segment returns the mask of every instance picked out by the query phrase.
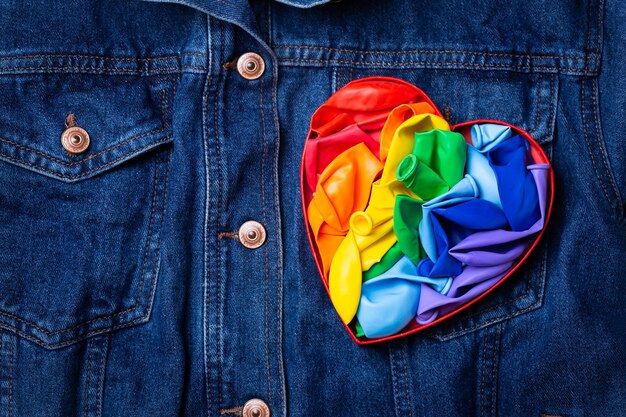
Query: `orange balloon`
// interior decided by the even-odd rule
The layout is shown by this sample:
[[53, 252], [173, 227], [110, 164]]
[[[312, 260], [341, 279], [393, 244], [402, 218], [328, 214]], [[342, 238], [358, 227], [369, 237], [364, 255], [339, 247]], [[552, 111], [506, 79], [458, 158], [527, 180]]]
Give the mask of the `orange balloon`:
[[327, 276], [333, 256], [346, 235], [350, 227], [350, 218], [353, 213], [365, 209], [369, 198], [372, 184], [382, 169], [382, 164], [364, 143], [359, 143], [340, 154], [325, 168], [320, 177], [313, 197], [307, 209], [308, 218], [313, 232], [322, 261], [324, 276]]

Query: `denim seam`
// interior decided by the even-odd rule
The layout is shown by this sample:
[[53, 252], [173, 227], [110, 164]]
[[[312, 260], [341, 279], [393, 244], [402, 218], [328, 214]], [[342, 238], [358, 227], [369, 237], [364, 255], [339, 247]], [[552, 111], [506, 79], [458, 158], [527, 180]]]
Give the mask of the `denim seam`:
[[554, 133], [554, 120], [553, 122], [555, 104], [556, 96], [555, 91], [555, 87], [556, 83], [554, 74], [550, 74], [550, 100], [549, 109], [550, 107], [549, 118], [547, 122], [548, 128], [546, 134], [540, 138], [536, 139], [538, 143], [542, 143], [544, 139], [551, 137]]
[[[269, 355], [269, 246], [264, 244], [265, 258], [265, 355], [267, 376], [268, 388], [268, 398], [270, 403], [272, 403], [271, 374]], [[261, 80], [259, 84], [259, 94], [261, 117], [261, 121], [263, 132], [263, 144], [261, 160], [261, 200], [263, 224], [267, 225], [267, 218], [265, 196], [265, 160], [267, 156], [267, 135], [265, 121], [265, 116], [263, 108], [263, 81]]]
[[[0, 355], [2, 354], [3, 350], [2, 351], [3, 346], [2, 337], [4, 336], [4, 332], [2, 328], [0, 328]], [[3, 377], [2, 373], [4, 362], [3, 360], [1, 363], [0, 361], [0, 387], [1, 389]], [[0, 396], [1, 398], [3, 396], [0, 389]]]
[[[123, 75], [139, 74], [144, 76], [157, 75], [167, 72], [180, 72], [188, 69], [206, 71], [208, 66], [202, 64], [188, 63], [183, 62], [188, 57], [196, 57], [211, 58], [208, 54], [189, 52], [176, 55], [143, 58], [123, 57], [111, 57], [94, 55], [66, 54], [46, 54], [24, 55], [4, 56], [0, 57], [0, 64], [4, 65], [0, 69], [0, 73], [16, 73], [25, 71], [39, 73], [47, 71], [60, 72], [84, 72], [107, 73]], [[135, 63], [136, 67], [130, 67], [128, 63]], [[126, 67], [117, 67], [116, 64], [124, 64]]]
[[603, 164], [614, 193], [616, 197], [617, 208], [621, 211], [621, 197], [617, 186], [614, 179], [613, 171], [609, 163], [606, 148], [603, 142], [603, 138], [598, 113], [598, 95], [597, 82], [595, 79], [592, 83], [592, 96], [591, 94], [594, 120], [598, 150], [602, 158]]
[[9, 347], [10, 351], [9, 356], [9, 417], [13, 417], [13, 373], [14, 351], [14, 345], [15, 341], [12, 336], [9, 335]]
[[277, 253], [276, 259], [277, 269], [277, 280], [276, 331], [276, 350], [278, 367], [279, 387], [282, 414], [286, 417], [287, 411], [287, 405], [285, 396], [284, 367], [282, 353], [282, 340], [283, 324], [282, 320], [283, 292], [283, 272], [282, 265], [283, 259], [281, 233], [280, 201], [278, 188], [279, 174], [280, 131], [277, 106], [278, 74], [276, 61], [273, 60], [272, 70], [270, 79], [272, 84], [272, 109], [274, 125], [274, 139], [275, 137], [273, 168], [273, 188], [275, 216], [275, 230]]
[[87, 363], [87, 367], [85, 375], [85, 389], [84, 408], [83, 413], [84, 417], [88, 416], [89, 392], [89, 383], [91, 372], [91, 363], [92, 349], [93, 339], [90, 339], [87, 343], [87, 357], [88, 355]]
[[[458, 334], [466, 333], [479, 328], [490, 324], [499, 322], [518, 315], [530, 310], [541, 304], [543, 299], [543, 294], [546, 275], [546, 268], [548, 245], [547, 240], [547, 236], [543, 236], [544, 244], [544, 251], [541, 262], [540, 273], [541, 278], [539, 284], [539, 293], [533, 303], [525, 308], [513, 311], [501, 316], [490, 319], [472, 326], [463, 328], [450, 333], [432, 333], [432, 336], [441, 339], [447, 339]], [[530, 293], [531, 285], [530, 286], [531, 276], [532, 275], [528, 274], [527, 286], [528, 292], [512, 300], [508, 300], [502, 303], [477, 312], [469, 316], [460, 318], [457, 320], [465, 320], [470, 317], [478, 315], [512, 303], [520, 299], [527, 297]]]
[[[165, 128], [161, 128], [146, 132], [114, 145], [88, 157], [74, 162], [67, 162], [40, 151], [4, 138], [0, 137], [0, 141], [12, 146], [34, 153], [58, 163], [68, 166], [73, 166], [81, 164], [98, 156], [111, 150], [143, 137], [168, 130]], [[73, 157], [77, 155], [69, 155]]]
[[55, 348], [67, 346], [81, 340], [84, 340], [94, 335], [99, 334], [133, 325], [133, 324], [146, 318], [148, 314], [142, 316], [125, 323], [100, 329], [97, 329], [86, 334], [66, 341], [54, 343], [47, 343], [36, 337], [34, 337], [24, 332], [13, 326], [3, 323], [2, 324], [3, 327], [13, 331], [15, 333], [28, 340], [30, 340], [45, 347], [51, 348]]
[[[553, 125], [552, 121], [554, 113], [555, 89], [555, 75], [550, 73], [550, 84], [549, 107], [549, 116], [546, 125], [546, 132], [543, 136], [534, 139], [539, 143], [546, 143], [542, 142], [553, 135]], [[535, 120], [535, 126], [527, 132], [531, 135], [540, 128], [540, 116], [545, 105], [541, 107], [541, 95], [543, 91], [543, 75], [540, 73], [538, 80], [537, 105], [537, 114]]]
[[409, 380], [410, 382], [408, 371], [407, 363], [406, 358], [406, 353], [405, 355], [407, 345], [403, 341], [401, 349], [401, 353], [403, 364], [405, 379], [405, 394], [407, 403], [407, 407], [409, 411], [409, 416], [412, 417], [413, 415], [413, 410], [410, 398], [409, 389]]
[[371, 62], [337, 59], [312, 59], [290, 58], [280, 58], [279, 61], [283, 63], [295, 62], [312, 63], [323, 63], [350, 64], [358, 66], [390, 67], [397, 68], [403, 68], [409, 65], [421, 65], [425, 66], [458, 68], [463, 69], [469, 67], [489, 69], [490, 68], [501, 68], [513, 70], [541, 70], [557, 72], [562, 71], [574, 71], [581, 72], [585, 74], [593, 73], [593, 71], [588, 69], [543, 66], [523, 65], [512, 65], [493, 63], [489, 64], [450, 62], [413, 61], [407, 61], [399, 63], [378, 61], [380, 62]]
[[592, 14], [592, 9], [593, 1], [589, 0], [589, 3], [587, 13], [587, 20], [586, 43], [586, 53], [585, 58], [586, 62], [589, 58], [588, 53], [590, 50], [592, 51], [595, 56], [594, 60], [597, 66], [600, 56], [601, 36], [602, 14], [603, 5], [601, 0], [597, 0], [597, 5], [596, 14], [597, 18], [596, 23], [596, 32], [597, 30], [595, 48], [591, 50], [591, 34], [592, 30], [591, 26]]
[[[5, 322], [0, 322], [2, 325], [23, 337], [47, 347], [60, 347], [69, 345], [79, 340], [85, 339], [93, 335], [102, 333], [120, 328], [127, 327], [148, 317], [150, 309], [151, 302], [147, 307], [144, 314], [128, 322], [93, 330], [84, 335], [73, 338], [62, 342], [52, 343], [47, 343], [37, 337], [32, 336]], [[32, 327], [46, 334], [51, 335], [65, 333], [76, 328], [98, 321], [118, 316], [135, 310], [138, 306], [138, 299], [141, 294], [139, 292], [136, 298], [136, 305], [127, 310], [80, 323], [69, 328], [53, 331], [52, 332], [40, 327], [34, 323], [27, 321], [9, 313], [0, 311], [0, 315], [5, 315]], [[150, 300], [154, 292], [156, 281], [156, 270], [159, 262], [160, 254], [160, 238], [157, 245], [155, 264], [152, 282]], [[158, 164], [158, 156], [155, 156], [155, 164]], [[149, 246], [150, 236], [147, 240], [146, 247]], [[167, 190], [164, 191], [164, 201], [167, 195]], [[150, 215], [153, 216], [154, 207]], [[146, 259], [144, 259], [144, 273]], [[146, 278], [142, 275], [142, 281]], [[169, 157], [166, 162], [169, 164]], [[156, 183], [153, 189], [156, 190]], [[155, 178], [156, 174], [157, 169], [155, 169]], [[167, 172], [170, 171], [168, 166]]]
[[174, 55], [142, 58], [124, 57], [113, 57], [93, 55], [69, 54], [44, 54], [26, 55], [4, 56], [0, 56], [0, 61], [7, 60], [30, 59], [53, 58], [51, 59], [62, 58], [73, 58], [88, 59], [118, 61], [141, 62], [148, 62], [161, 60], [176, 59], [186, 56], [197, 56], [208, 57], [208, 54], [193, 52], [186, 52], [178, 55]]
[[[216, 296], [216, 318], [217, 328], [216, 332], [217, 356], [217, 385], [218, 395], [217, 402], [220, 409], [222, 402], [222, 368], [221, 363], [222, 359], [221, 354], [221, 331], [222, 327], [221, 318], [221, 273], [221, 240], [217, 239], [217, 243]], [[214, 121], [216, 154], [218, 169], [217, 215], [216, 220], [216, 225], [220, 228], [223, 183], [222, 172], [221, 147], [220, 143], [218, 117], [219, 103], [218, 97], [219, 95], [219, 88], [222, 82], [223, 76], [223, 70], [219, 70], [217, 82], [214, 97]], [[220, 40], [220, 55], [219, 62], [224, 62], [224, 24], [222, 20], [219, 20]]]
[[[393, 396], [395, 407], [395, 413], [397, 417], [406, 417], [413, 416], [413, 412], [412, 407], [409, 390], [409, 376], [405, 353], [407, 345], [404, 339], [388, 345], [388, 352], [393, 388]], [[400, 387], [403, 383], [404, 387]]]
[[538, 84], [537, 91], [537, 97], [536, 114], [534, 126], [531, 130], [528, 131], [529, 135], [530, 134], [538, 129], [541, 113], [541, 95], [543, 86], [542, 84], [543, 78], [542, 74], [539, 74], [537, 80], [537, 86]]
[[[87, 67], [81, 67], [60, 65], [62, 66], [41, 66], [19, 67], [0, 68], [0, 73], [13, 73], [23, 71], [30, 71], [34, 70], [36, 71], [75, 70], [79, 72], [85, 71], [90, 72], [108, 72], [115, 73], [119, 72], [126, 73], [157, 74], [159, 74], [164, 71], [178, 71], [180, 67], [169, 67], [157, 68], [150, 70], [146, 70], [130, 68], [109, 68]], [[190, 66], [181, 66], [184, 68]]]
[[402, 417], [400, 406], [399, 395], [400, 390], [398, 386], [398, 378], [396, 370], [396, 362], [394, 358], [393, 351], [396, 348], [390, 343], [388, 347], [389, 351], [389, 357], [390, 361], [391, 373], [393, 388], [393, 393], [396, 413], [396, 417]]
[[615, 209], [614, 203], [610, 197], [606, 187], [599, 172], [593, 153], [587, 129], [587, 121], [585, 105], [586, 96], [585, 91], [585, 85], [586, 79], [582, 77], [581, 82], [581, 110], [583, 130], [583, 136], [585, 140], [590, 158], [591, 158], [592, 166], [598, 180], [606, 198], [608, 202], [612, 209]]
[[502, 322], [500, 322], [495, 325], [494, 334], [494, 345], [492, 353], [492, 365], [491, 380], [492, 384], [491, 397], [491, 417], [496, 417], [497, 405], [497, 373], [499, 369], [499, 357], [498, 352], [500, 349], [502, 326]]
[[[210, 305], [210, 289], [208, 280], [211, 278], [211, 268], [206, 259], [208, 256], [206, 252], [209, 252], [207, 248], [208, 242], [206, 231], [208, 228], [209, 208], [210, 204], [209, 197], [209, 184], [206, 184], [207, 189], [205, 199], [205, 223], [203, 229], [203, 246], [205, 251], [206, 281], [204, 286], [204, 321], [203, 325], [204, 329], [204, 357], [205, 365], [204, 370], [206, 377], [206, 390], [208, 410], [209, 414], [212, 407], [212, 398], [210, 394], [210, 384], [211, 380], [210, 371], [210, 361], [208, 348], [207, 321], [208, 309]], [[208, 112], [210, 91], [214, 75], [210, 73], [207, 79], [203, 96], [203, 132], [205, 147], [205, 179], [208, 183], [209, 169], [209, 140], [207, 128], [209, 120]], [[207, 17], [207, 27], [210, 23], [210, 17]]]
[[317, 49], [331, 51], [351, 53], [369, 54], [376, 55], [389, 55], [414, 53], [437, 54], [448, 54], [450, 53], [468, 55], [477, 55], [503, 57], [524, 58], [573, 59], [584, 60], [586, 56], [574, 55], [545, 55], [523, 54], [517, 54], [494, 52], [471, 51], [457, 50], [440, 50], [424, 49], [402, 50], [365, 50], [342, 48], [336, 48], [323, 46], [305, 45], [296, 45], [276, 44], [274, 47], [290, 49]]
[[[497, 354], [499, 349], [502, 325], [500, 321], [492, 330], [486, 330], [483, 335], [483, 347], [481, 357], [481, 377], [480, 400], [480, 415], [484, 417], [495, 417], [496, 413], [497, 393], [497, 374], [499, 359]], [[488, 355], [490, 355], [490, 359], [488, 362]], [[488, 383], [487, 378], [491, 378]]]
[[96, 417], [100, 417], [102, 413], [102, 408], [101, 399], [104, 387], [104, 380], [106, 371], [105, 368], [105, 359], [108, 355], [109, 343], [109, 335], [104, 335], [105, 338], [102, 342], [103, 346], [100, 353], [101, 353], [99, 368], [98, 369], [100, 373], [98, 383], [98, 388], [96, 392], [96, 398], [95, 402], [96, 410]]
[[[90, 415], [97, 417], [101, 416], [101, 394], [103, 387], [103, 382], [105, 370], [104, 367], [104, 361], [108, 351], [108, 335], [104, 335], [100, 340], [96, 338], [89, 339], [87, 343], [87, 368], [85, 372], [85, 392], [83, 412], [85, 417]], [[90, 401], [89, 390], [92, 385], [94, 376], [96, 380], [95, 398]], [[100, 358], [97, 363], [98, 367], [92, 370], [95, 361], [91, 359], [95, 354], [99, 354]]]
[[48, 173], [56, 177], [74, 179], [80, 178], [88, 175], [96, 171], [99, 171], [112, 165], [130, 156], [136, 155], [140, 153], [145, 149], [161, 143], [166, 142], [172, 139], [173, 135], [167, 136], [149, 143], [139, 148], [133, 150], [105, 164], [93, 168], [75, 175], [67, 174], [62, 174], [25, 161], [24, 160], [12, 157], [0, 152], [0, 156], [5, 159], [31, 167], [39, 171]]
[[488, 331], [483, 332], [483, 347], [481, 357], [481, 377], [480, 400], [480, 416], [484, 417], [484, 409], [486, 400], [485, 399], [485, 376], [486, 360], [486, 356], [488, 337]]

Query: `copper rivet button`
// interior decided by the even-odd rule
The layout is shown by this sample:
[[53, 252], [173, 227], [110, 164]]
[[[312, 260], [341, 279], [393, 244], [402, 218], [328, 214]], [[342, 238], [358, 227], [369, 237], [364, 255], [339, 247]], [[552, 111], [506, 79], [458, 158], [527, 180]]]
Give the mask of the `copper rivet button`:
[[73, 126], [66, 129], [63, 133], [61, 139], [62, 145], [66, 151], [72, 154], [78, 154], [82, 153], [89, 147], [90, 141], [89, 134], [83, 129], [77, 126]]
[[265, 69], [264, 59], [258, 54], [249, 52], [240, 56], [237, 61], [237, 70], [242, 77], [249, 80], [254, 80], [259, 78], [263, 73]]
[[270, 412], [269, 408], [265, 402], [259, 399], [251, 399], [245, 403], [242, 414], [243, 414], [243, 417], [270, 417]]
[[239, 240], [245, 247], [252, 249], [260, 247], [266, 240], [266, 232], [263, 226], [259, 223], [255, 221], [248, 221], [241, 225], [238, 232]]

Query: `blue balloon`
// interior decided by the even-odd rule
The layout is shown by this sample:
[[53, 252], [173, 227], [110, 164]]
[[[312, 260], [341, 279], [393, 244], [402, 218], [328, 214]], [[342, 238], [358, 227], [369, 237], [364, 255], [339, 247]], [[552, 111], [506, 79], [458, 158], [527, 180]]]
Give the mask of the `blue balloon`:
[[470, 235], [480, 231], [508, 228], [508, 221], [502, 210], [491, 202], [474, 198], [467, 201], [449, 206], [445, 206], [432, 210], [430, 214], [438, 255], [436, 262], [429, 258], [423, 259], [418, 265], [418, 273], [425, 276], [437, 277], [458, 276], [462, 271], [463, 264], [448, 253], [450, 249]]
[[516, 231], [529, 229], [541, 216], [536, 184], [533, 176], [527, 168], [530, 160], [529, 145], [526, 139], [519, 134], [501, 143], [488, 152], [488, 159], [497, 177], [499, 194], [504, 212], [508, 220], [512, 230]]

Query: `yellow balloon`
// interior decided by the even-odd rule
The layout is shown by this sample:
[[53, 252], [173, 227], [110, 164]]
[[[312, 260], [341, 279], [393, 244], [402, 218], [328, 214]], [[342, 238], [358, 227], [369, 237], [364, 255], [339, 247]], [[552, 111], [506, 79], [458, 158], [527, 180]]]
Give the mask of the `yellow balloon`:
[[446, 120], [433, 114], [419, 114], [411, 117], [401, 124], [395, 132], [390, 146], [381, 177], [381, 181], [385, 183], [389, 182], [396, 178], [396, 170], [402, 159], [413, 151], [415, 140], [415, 133], [427, 131], [435, 129], [450, 130], [449, 125]]
[[360, 266], [360, 256], [358, 247], [355, 241], [353, 232], [350, 230], [339, 246], [331, 263], [329, 274], [329, 291], [331, 300], [342, 321], [347, 324], [352, 320], [357, 311], [360, 299], [361, 292], [362, 274]]
[[385, 184], [378, 181], [373, 184], [369, 204], [365, 211], [358, 211], [352, 214], [350, 221], [350, 230], [338, 248], [331, 263], [329, 275], [329, 287], [331, 300], [343, 321], [347, 324], [352, 320], [357, 311], [361, 294], [362, 272], [367, 270], [380, 261], [387, 251], [398, 241], [393, 231], [393, 210], [396, 195], [402, 194], [417, 198], [415, 194], [406, 188], [403, 183], [395, 179]]

